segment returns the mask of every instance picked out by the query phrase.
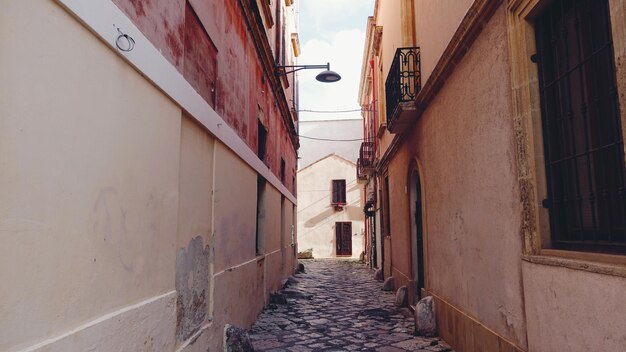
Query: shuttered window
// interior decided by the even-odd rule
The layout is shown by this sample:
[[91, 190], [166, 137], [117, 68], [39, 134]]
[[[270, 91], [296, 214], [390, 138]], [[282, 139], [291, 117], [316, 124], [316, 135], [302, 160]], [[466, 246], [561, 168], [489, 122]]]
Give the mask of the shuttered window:
[[335, 205], [342, 205], [346, 204], [346, 183], [345, 179], [340, 179], [342, 180], [333, 180], [332, 183], [332, 204]]

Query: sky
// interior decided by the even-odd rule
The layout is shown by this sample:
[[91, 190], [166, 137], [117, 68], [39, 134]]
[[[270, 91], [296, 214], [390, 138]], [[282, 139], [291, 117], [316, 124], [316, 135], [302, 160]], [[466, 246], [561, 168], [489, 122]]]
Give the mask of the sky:
[[[358, 97], [363, 49], [367, 20], [368, 16], [373, 15], [374, 0], [299, 0], [299, 38], [301, 46], [301, 54], [298, 58], [298, 64], [325, 64], [330, 61], [331, 69], [341, 75], [341, 81], [334, 83], [324, 83], [316, 81], [315, 76], [322, 70], [303, 70], [299, 72], [300, 110], [348, 110], [359, 109]], [[360, 112], [330, 114], [320, 113], [300, 112], [300, 119], [304, 121], [346, 118], [361, 118]]]

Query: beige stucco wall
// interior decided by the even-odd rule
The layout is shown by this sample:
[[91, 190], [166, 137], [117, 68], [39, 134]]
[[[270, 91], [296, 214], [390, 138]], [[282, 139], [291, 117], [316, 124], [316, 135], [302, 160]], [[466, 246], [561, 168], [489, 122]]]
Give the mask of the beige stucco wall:
[[626, 345], [626, 333], [624, 322], [626, 315], [626, 306], [624, 300], [626, 289], [626, 280], [621, 277], [605, 275], [560, 267], [541, 265], [524, 262], [523, 265], [526, 311], [528, 326], [529, 351], [543, 351], [547, 352], [568, 351], [576, 352], [591, 351], [622, 351]]
[[397, 0], [380, 0], [379, 5], [377, 21], [377, 25], [383, 26], [383, 30], [381, 44], [381, 63], [386, 76], [386, 72], [388, 72], [397, 48], [402, 47], [402, 29], [400, 19], [402, 13], [401, 10], [401, 1]]
[[210, 244], [212, 240], [212, 227], [213, 203], [207, 200], [211, 200], [214, 184], [213, 179], [215, 145], [216, 141], [188, 116], [184, 113], [182, 121], [180, 153], [180, 166], [179, 175], [180, 179], [177, 248], [184, 248], [197, 236], [201, 236], [205, 244]]
[[[356, 183], [356, 165], [351, 162], [333, 154], [299, 171], [298, 178], [298, 251], [313, 249], [313, 257], [318, 258], [336, 257], [335, 222], [352, 221], [352, 257], [358, 258], [363, 249], [364, 241], [363, 223], [364, 219], [363, 207], [361, 197], [362, 187]], [[332, 179], [346, 179], [346, 199], [347, 205], [340, 211], [331, 206]]]
[[[219, 272], [239, 263], [245, 262], [255, 258], [256, 214], [256, 188], [257, 176], [255, 172], [241, 160], [235, 157], [234, 153], [221, 144], [217, 148], [216, 154], [215, 175], [214, 215], [215, 219], [215, 272]], [[249, 200], [244, 202], [234, 201], [244, 199]]]
[[[9, 351], [65, 331], [111, 311], [172, 290], [174, 280], [175, 236], [177, 225], [180, 110], [104, 46], [59, 7], [50, 1], [27, 2], [2, 1], [0, 16], [0, 48], [0, 160], [1, 164], [0, 193], [3, 199], [0, 206], [0, 276], [3, 282], [0, 289], [0, 350]], [[175, 323], [173, 316], [159, 325], [156, 334], [172, 334]]]
[[[378, 6], [376, 25], [382, 27], [383, 31], [380, 55], [376, 60], [376, 67], [380, 70], [379, 75], [379, 111], [384, 112], [381, 116], [382, 121], [386, 121], [384, 92], [385, 84], [396, 49], [402, 47], [415, 46], [420, 47], [421, 85], [425, 84], [444, 51], [474, 0], [439, 0], [435, 1], [421, 0], [381, 0], [377, 2]], [[380, 158], [392, 142], [394, 135], [385, 131], [380, 139], [377, 153]], [[406, 11], [404, 24], [401, 20], [402, 15]], [[407, 18], [413, 16], [412, 22]]]
[[513, 144], [513, 128], [511, 118], [508, 48], [506, 37], [505, 12], [501, 8], [493, 17], [467, 54], [422, 116], [402, 149], [390, 164], [392, 214], [396, 214], [392, 223], [393, 266], [401, 274], [410, 278], [410, 255], [406, 248], [410, 247], [407, 185], [409, 174], [408, 167], [416, 157], [422, 167], [422, 184], [424, 195], [424, 219], [427, 262], [426, 266], [427, 288], [447, 300], [467, 314], [476, 318], [494, 331], [521, 346], [526, 346], [526, 337], [520, 266], [521, 241], [518, 235], [520, 216]]
[[[255, 205], [257, 172], [185, 115], [182, 110], [52, 0], [0, 2], [0, 183], [0, 305], [0, 350], [9, 352], [27, 349], [31, 351], [136, 350], [173, 351], [177, 346], [186, 351], [220, 350], [224, 323], [249, 326], [265, 303], [266, 287], [276, 288], [294, 269], [291, 241], [283, 247], [288, 265], [283, 271], [264, 270], [265, 253], [255, 254]], [[191, 291], [204, 294], [203, 319], [189, 322], [195, 339], [179, 339], [180, 300]], [[282, 200], [277, 190], [268, 184], [268, 211], [280, 218]], [[280, 219], [269, 223], [268, 240], [280, 255]], [[286, 200], [286, 214], [293, 225], [293, 204]]]
[[415, 0], [414, 5], [414, 9], [416, 44], [420, 49], [422, 84], [427, 81], [434, 68], [457, 29], [470, 6], [473, 4], [474, 0], [439, 0], [435, 1], [421, 0]]

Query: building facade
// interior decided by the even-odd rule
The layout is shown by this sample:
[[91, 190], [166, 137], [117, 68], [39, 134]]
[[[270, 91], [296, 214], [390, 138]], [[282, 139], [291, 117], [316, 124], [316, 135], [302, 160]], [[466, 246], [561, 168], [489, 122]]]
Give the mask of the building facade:
[[297, 216], [298, 220], [298, 242], [299, 250], [305, 252], [311, 252], [314, 258], [359, 258], [364, 249], [364, 219], [360, 188], [357, 183], [355, 163], [335, 154], [330, 154], [298, 170], [298, 192], [299, 208]]
[[626, 215], [624, 157], [626, 70], [626, 6], [623, 0], [503, 0], [377, 1], [368, 25], [360, 91], [366, 136], [358, 164], [372, 226], [366, 233], [373, 250], [368, 254], [374, 266], [383, 267], [384, 277], [393, 277], [395, 287], [407, 286], [413, 303], [425, 295], [433, 296], [440, 335], [458, 351], [577, 351], [622, 350], [626, 344], [626, 312], [623, 299], [626, 288]]
[[211, 0], [95, 1], [56, 0], [0, 1], [0, 162], [0, 279], [0, 351], [221, 351], [226, 324], [249, 327], [268, 300], [270, 292], [279, 289], [297, 265], [295, 176], [297, 147], [294, 77], [281, 74], [280, 65], [293, 64], [299, 51], [297, 32], [297, 5], [290, 0], [250, 1]]

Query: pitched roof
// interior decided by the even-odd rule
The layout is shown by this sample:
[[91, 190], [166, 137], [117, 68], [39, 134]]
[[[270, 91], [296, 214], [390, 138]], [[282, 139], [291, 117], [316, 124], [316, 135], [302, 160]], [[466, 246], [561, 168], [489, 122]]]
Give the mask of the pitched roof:
[[346, 162], [355, 166], [356, 168], [356, 163], [355, 163], [348, 159], [334, 153], [331, 153], [311, 163], [305, 167], [297, 171], [298, 173], [309, 168], [314, 165], [328, 158], [333, 157], [333, 156]]

